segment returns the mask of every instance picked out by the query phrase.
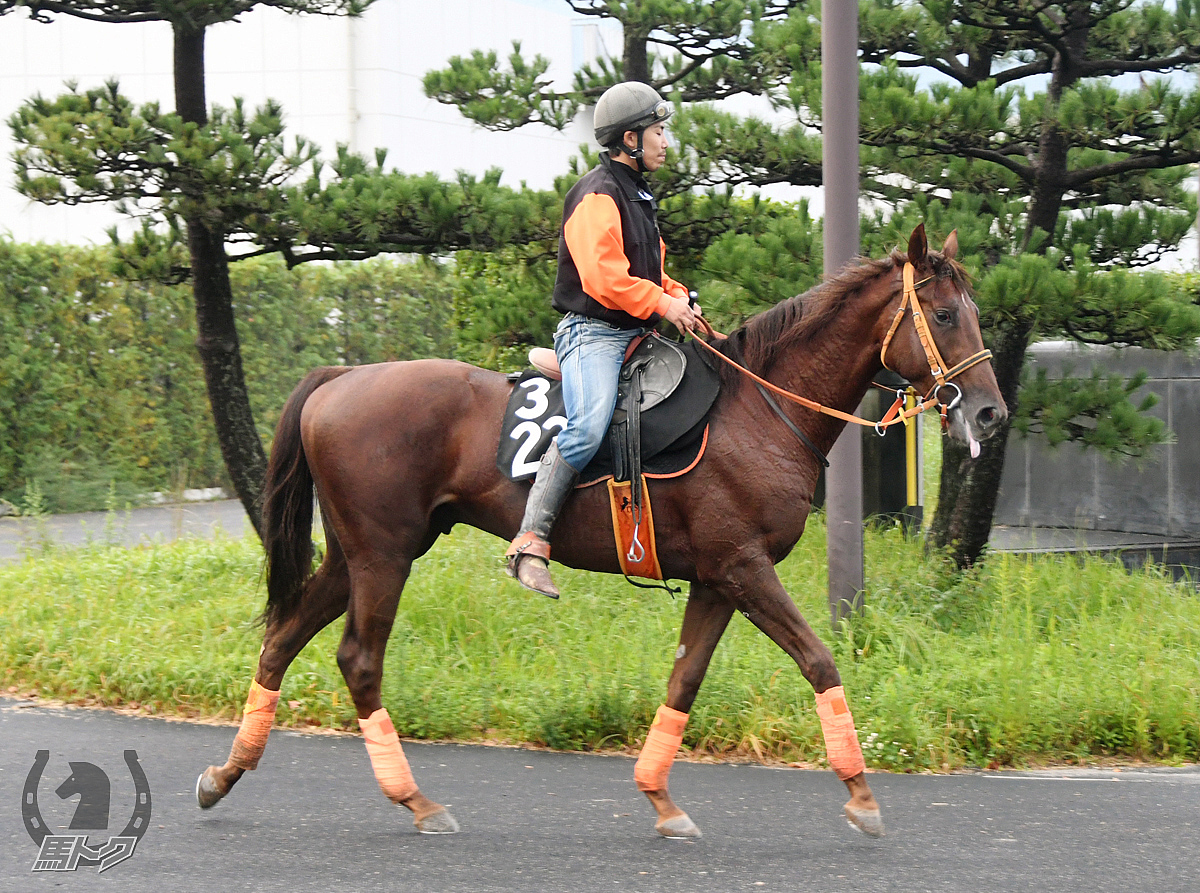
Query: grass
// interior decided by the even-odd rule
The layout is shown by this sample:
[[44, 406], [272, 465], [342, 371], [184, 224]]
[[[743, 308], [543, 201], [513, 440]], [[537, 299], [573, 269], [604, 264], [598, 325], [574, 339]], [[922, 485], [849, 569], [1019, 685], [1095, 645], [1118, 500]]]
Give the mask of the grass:
[[[992, 554], [981, 568], [961, 576], [892, 529], [867, 535], [868, 608], [838, 637], [828, 631], [823, 528], [818, 517], [779, 573], [801, 610], [833, 650], [851, 701], [869, 766], [913, 770], [1094, 760], [1108, 756], [1176, 763], [1200, 759], [1200, 601], [1193, 590], [1152, 569], [1132, 574], [1105, 560]], [[401, 603], [386, 659], [384, 701], [403, 736], [534, 743], [559, 748], [637, 747], [665, 691], [685, 601], [629, 587], [622, 579], [558, 568], [564, 599], [557, 603], [522, 591], [501, 574], [499, 541], [462, 527], [418, 563]], [[255, 666], [262, 633], [252, 622], [263, 605], [257, 541], [223, 539], [132, 549], [96, 546], [78, 552], [52, 551], [0, 569], [0, 684], [11, 693], [35, 694], [75, 703], [133, 707], [146, 713], [235, 719]], [[784, 654], [740, 616], [734, 616], [691, 714], [684, 744], [699, 753], [821, 764], [825, 754], [810, 687]], [[289, 725], [356, 729], [355, 714], [334, 659], [341, 624], [338, 620], [295, 660], [284, 683], [278, 720]]]

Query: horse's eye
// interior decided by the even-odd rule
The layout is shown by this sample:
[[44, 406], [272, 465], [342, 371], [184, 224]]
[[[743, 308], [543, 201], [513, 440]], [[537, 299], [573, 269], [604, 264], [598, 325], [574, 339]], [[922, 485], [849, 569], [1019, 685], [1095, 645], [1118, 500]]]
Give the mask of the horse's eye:
[[950, 312], [944, 309], [939, 309], [935, 311], [934, 316], [937, 322], [941, 325], [949, 325], [952, 321], [953, 318]]

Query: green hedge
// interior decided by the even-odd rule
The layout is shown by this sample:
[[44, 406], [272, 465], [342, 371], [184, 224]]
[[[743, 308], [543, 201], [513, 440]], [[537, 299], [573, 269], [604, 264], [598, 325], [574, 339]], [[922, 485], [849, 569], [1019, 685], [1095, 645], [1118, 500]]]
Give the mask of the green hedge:
[[[49, 512], [122, 505], [149, 491], [227, 485], [227, 478], [215, 437], [194, 339], [194, 317], [190, 287], [130, 283], [113, 277], [108, 249], [19, 244], [0, 239], [0, 498], [21, 505], [33, 481]], [[309, 369], [323, 364], [356, 364], [431, 356], [453, 356], [488, 367], [507, 369], [522, 365], [528, 343], [549, 344], [557, 316], [549, 306], [554, 264], [515, 251], [496, 255], [462, 253], [455, 265], [407, 258], [300, 267], [289, 272], [280, 260], [263, 258], [234, 264], [231, 270], [245, 371], [256, 420], [266, 445], [287, 394]], [[708, 308], [730, 325], [756, 302], [733, 292]], [[1200, 276], [1176, 276], [1175, 286], [1200, 304]]]
[[[190, 287], [132, 283], [113, 278], [107, 249], [21, 244], [0, 240], [0, 498], [20, 505], [31, 481], [42, 493], [47, 511], [65, 511], [100, 507], [115, 494], [120, 503], [147, 491], [224, 485], [226, 480], [195, 347], [195, 323]], [[452, 273], [432, 262], [382, 259], [354, 264], [302, 267], [290, 272], [278, 260], [260, 259], [233, 265], [232, 274], [237, 317], [250, 396], [262, 437], [268, 443], [284, 400], [299, 379], [313, 366], [338, 363], [354, 364], [452, 354]]]

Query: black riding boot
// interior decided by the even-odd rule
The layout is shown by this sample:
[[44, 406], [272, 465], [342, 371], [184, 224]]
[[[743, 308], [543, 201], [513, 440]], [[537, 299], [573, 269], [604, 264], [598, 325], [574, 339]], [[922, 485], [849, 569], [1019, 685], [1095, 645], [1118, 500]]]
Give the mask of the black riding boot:
[[548, 568], [550, 549], [548, 541], [551, 529], [567, 497], [573, 488], [579, 475], [561, 456], [557, 447], [557, 441], [553, 441], [541, 461], [528, 498], [519, 533], [506, 552], [508, 573], [524, 587], [556, 599], [560, 593], [551, 578]]

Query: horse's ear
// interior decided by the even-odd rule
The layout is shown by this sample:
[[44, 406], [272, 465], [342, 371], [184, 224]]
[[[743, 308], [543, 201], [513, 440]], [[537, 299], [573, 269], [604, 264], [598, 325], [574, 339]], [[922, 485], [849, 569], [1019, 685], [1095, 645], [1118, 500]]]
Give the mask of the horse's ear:
[[928, 246], [924, 224], [922, 223], [915, 228], [910, 238], [908, 249], [908, 261], [912, 264], [914, 268], [919, 267], [927, 259]]
[[956, 257], [958, 250], [958, 243], [957, 230], [955, 229], [946, 237], [942, 250], [942, 254], [946, 259], [951, 260]]

